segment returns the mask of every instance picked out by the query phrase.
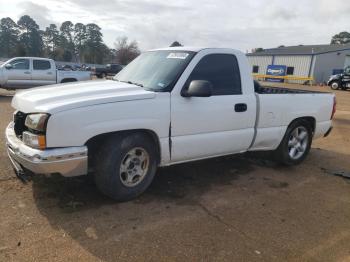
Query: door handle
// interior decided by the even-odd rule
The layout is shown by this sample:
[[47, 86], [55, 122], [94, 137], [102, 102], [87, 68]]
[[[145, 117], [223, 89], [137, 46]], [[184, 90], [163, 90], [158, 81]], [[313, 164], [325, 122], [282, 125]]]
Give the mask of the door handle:
[[52, 72], [47, 72], [48, 75], [52, 75]]
[[29, 73], [31, 72], [28, 71], [24, 72], [24, 74], [31, 74]]
[[239, 104], [235, 104], [235, 111], [238, 112], [243, 112], [247, 111], [247, 104], [243, 103], [237, 103]]

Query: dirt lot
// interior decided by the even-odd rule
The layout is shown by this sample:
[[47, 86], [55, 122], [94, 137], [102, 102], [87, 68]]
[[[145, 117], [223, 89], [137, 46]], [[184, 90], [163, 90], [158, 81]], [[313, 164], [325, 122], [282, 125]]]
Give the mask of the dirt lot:
[[[332, 174], [342, 171], [350, 172], [350, 92], [338, 91], [338, 110], [334, 122], [334, 130], [328, 138], [315, 141], [309, 157], [302, 165], [289, 168], [281, 167], [255, 156], [234, 156], [181, 165], [163, 169], [159, 171], [150, 189], [137, 200], [125, 203], [116, 203], [98, 193], [95, 187], [82, 178], [43, 177], [39, 175], [25, 185], [15, 178], [6, 154], [4, 139], [1, 135], [0, 166], [0, 211], [0, 261], [189, 261], [350, 261], [350, 180]], [[12, 110], [10, 106], [11, 96], [5, 92], [0, 93], [0, 129], [3, 130], [11, 118]], [[324, 87], [308, 87], [312, 89], [329, 90]]]

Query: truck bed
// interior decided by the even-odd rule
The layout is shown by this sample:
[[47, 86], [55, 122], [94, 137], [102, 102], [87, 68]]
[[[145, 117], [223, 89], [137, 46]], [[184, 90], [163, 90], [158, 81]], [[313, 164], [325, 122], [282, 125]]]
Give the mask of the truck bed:
[[280, 87], [261, 86], [260, 84], [255, 82], [254, 84], [258, 108], [257, 112], [256, 135], [253, 145], [250, 150], [269, 150], [277, 148], [290, 123], [296, 119], [301, 118], [310, 118], [314, 125], [314, 138], [322, 136], [327, 132], [331, 124], [332, 106], [334, 102], [334, 95], [331, 93], [305, 90], [291, 89]]
[[314, 91], [295, 89], [291, 89], [283, 87], [264, 86], [260, 85], [261, 84], [256, 81], [254, 81], [254, 88], [256, 93], [261, 94], [302, 94], [321, 93], [328, 93], [326, 92]]

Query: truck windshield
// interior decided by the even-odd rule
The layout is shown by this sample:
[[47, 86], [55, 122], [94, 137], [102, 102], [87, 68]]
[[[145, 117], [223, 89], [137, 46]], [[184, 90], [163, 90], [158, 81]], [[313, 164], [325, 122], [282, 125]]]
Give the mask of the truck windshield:
[[186, 51], [162, 50], [157, 51], [151, 51], [143, 53], [135, 59], [116, 75], [113, 80], [130, 83], [141, 86], [149, 90], [161, 92], [170, 91], [175, 83], [195, 54], [195, 52]]

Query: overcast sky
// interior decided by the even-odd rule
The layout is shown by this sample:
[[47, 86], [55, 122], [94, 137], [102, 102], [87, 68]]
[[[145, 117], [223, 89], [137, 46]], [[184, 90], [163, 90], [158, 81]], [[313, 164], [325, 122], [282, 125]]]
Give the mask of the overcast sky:
[[164, 0], [110, 0], [106, 1], [92, 0], [62, 0], [58, 1], [50, 0], [33, 1], [9, 0], [0, 0], [0, 18], [10, 16], [16, 22], [21, 15], [26, 14], [34, 18], [42, 29], [52, 23], [59, 24], [69, 19], [73, 22], [96, 23], [102, 28], [105, 42], [112, 48], [117, 36], [127, 36], [132, 40], [136, 40], [142, 50], [167, 46], [177, 39], [182, 45], [193, 46], [230, 47], [246, 51], [256, 47], [270, 48], [282, 45], [315, 44], [324, 44], [329, 43], [332, 35], [341, 31], [350, 31], [350, 0], [344, 0], [238, 0], [217, 0], [213, 1], [187, 0], [168, 1]]

